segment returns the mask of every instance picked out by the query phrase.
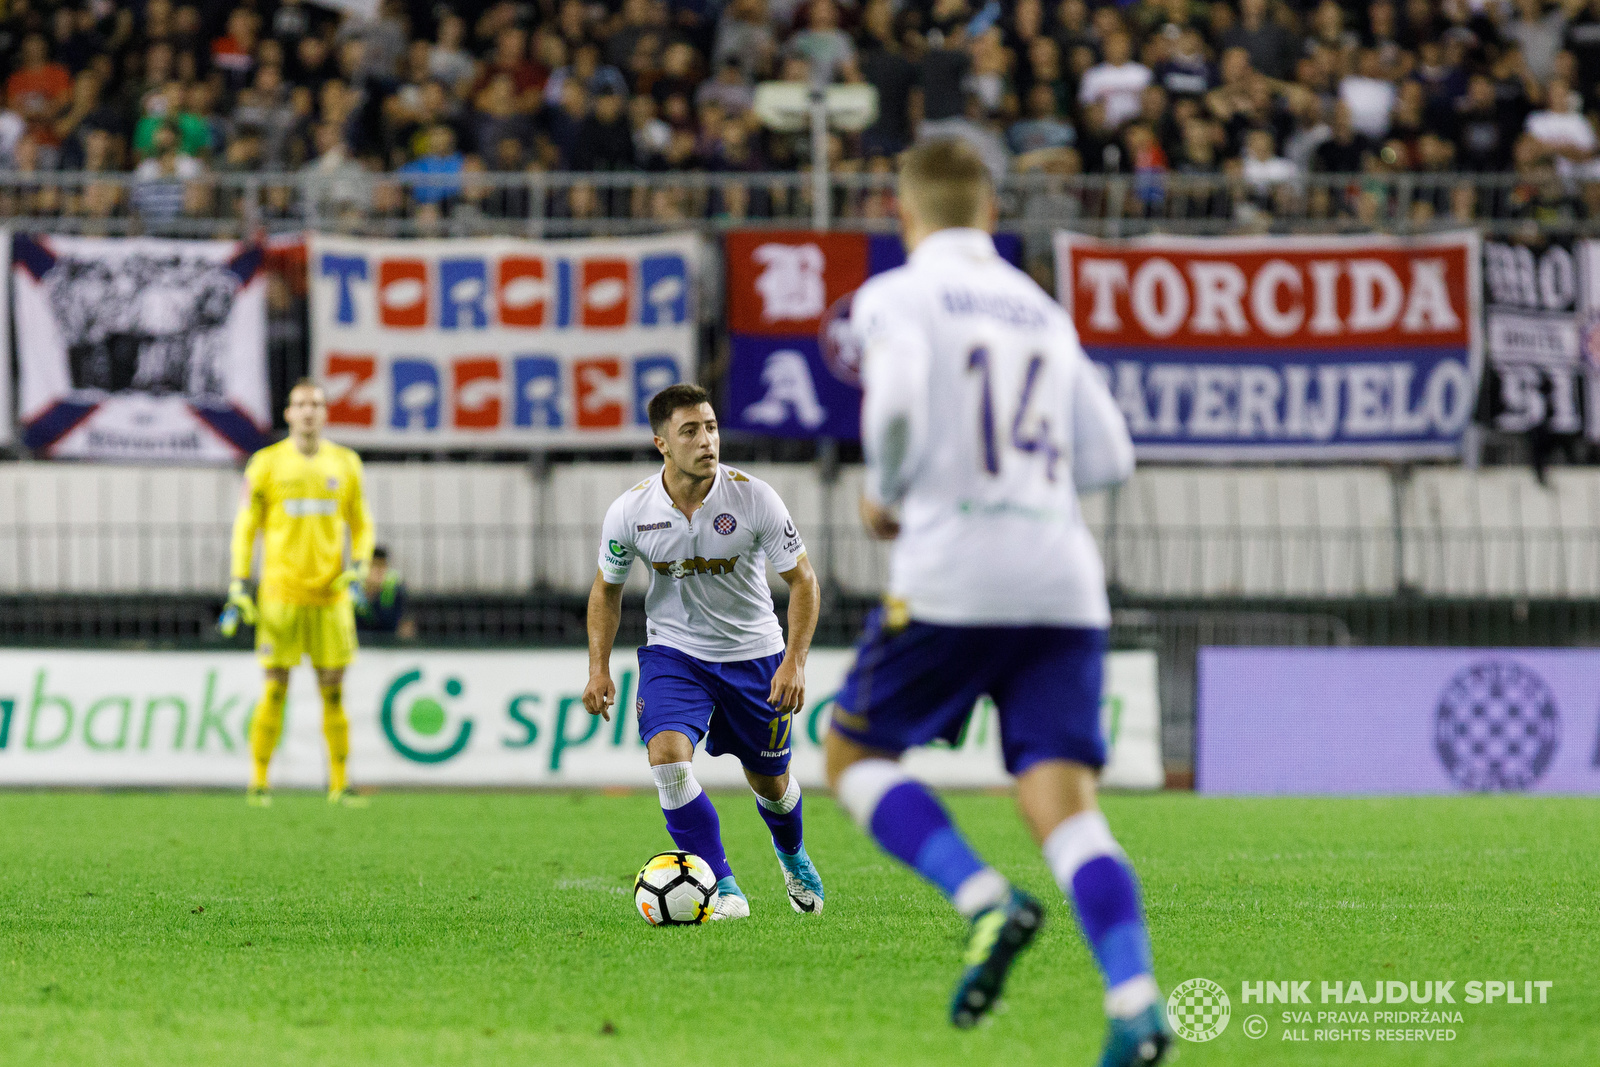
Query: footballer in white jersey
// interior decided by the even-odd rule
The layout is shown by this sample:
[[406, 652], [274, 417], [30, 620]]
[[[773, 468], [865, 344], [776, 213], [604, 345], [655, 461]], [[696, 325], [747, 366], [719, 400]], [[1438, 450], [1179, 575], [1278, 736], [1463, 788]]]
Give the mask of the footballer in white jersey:
[[[648, 643], [639, 649], [638, 720], [670, 834], [679, 848], [705, 859], [719, 879], [714, 919], [747, 917], [750, 908], [725, 856], [716, 809], [695, 780], [691, 758], [702, 737], [708, 753], [739, 757], [772, 837], [791, 905], [799, 913], [819, 913], [823, 906], [823, 885], [803, 845], [801, 788], [788, 771], [792, 722], [804, 703], [804, 665], [819, 611], [819, 587], [799, 533], [780, 497], [767, 483], [720, 463], [720, 436], [708, 394], [698, 386], [679, 383], [656, 394], [648, 408], [664, 469], [618, 497], [606, 514], [588, 613], [590, 679], [583, 696], [587, 711], [607, 718], [616, 693], [608, 665], [620, 619], [622, 587], [635, 561], [650, 569], [646, 601]], [[790, 588], [788, 640], [777, 619], [766, 576], [769, 561]]]
[[1018, 779], [1019, 806], [1064, 893], [1070, 896], [1105, 983], [1109, 1029], [1102, 1067], [1156, 1063], [1170, 1044], [1136, 880], [1095, 801], [1096, 776], [1106, 760], [1098, 710], [1110, 615], [1100, 558], [1081, 514], [1077, 493], [1116, 484], [1132, 474], [1133, 448], [1123, 416], [1083, 351], [1068, 316], [1030, 278], [998, 257], [991, 236], [996, 207], [987, 172], [975, 152], [958, 140], [929, 140], [902, 157], [898, 199], [909, 262], [870, 280], [855, 296], [851, 316], [863, 358], [863, 449], [868, 469], [861, 511], [871, 533], [894, 541], [887, 604], [870, 618], [831, 721], [827, 750], [829, 777], [842, 803], [881, 846], [943, 890], [970, 925], [967, 957], [950, 1006], [953, 1024], [969, 1028], [996, 1004], [1012, 963], [1040, 929], [1046, 909], [977, 856], [930, 790], [907, 775], [898, 760], [909, 748], [959, 736], [980, 695], [995, 700], [1006, 769]]

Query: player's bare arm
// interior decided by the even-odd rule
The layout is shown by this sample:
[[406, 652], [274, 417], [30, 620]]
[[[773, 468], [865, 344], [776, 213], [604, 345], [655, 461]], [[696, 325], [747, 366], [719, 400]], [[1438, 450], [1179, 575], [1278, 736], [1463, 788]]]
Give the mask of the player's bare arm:
[[863, 495], [859, 502], [859, 511], [862, 522], [869, 534], [876, 540], [891, 541], [897, 538], [900, 532], [900, 524], [894, 510]]
[[610, 672], [611, 652], [620, 623], [623, 585], [608, 583], [598, 571], [590, 593], [587, 610], [587, 625], [589, 656], [589, 678], [583, 694], [584, 706], [589, 713], [610, 721], [609, 709], [616, 699], [616, 688]]
[[795, 713], [804, 705], [805, 686], [804, 667], [820, 611], [820, 586], [808, 557], [802, 554], [794, 568], [779, 575], [789, 587], [788, 637], [784, 658], [773, 677], [768, 703], [781, 712]]

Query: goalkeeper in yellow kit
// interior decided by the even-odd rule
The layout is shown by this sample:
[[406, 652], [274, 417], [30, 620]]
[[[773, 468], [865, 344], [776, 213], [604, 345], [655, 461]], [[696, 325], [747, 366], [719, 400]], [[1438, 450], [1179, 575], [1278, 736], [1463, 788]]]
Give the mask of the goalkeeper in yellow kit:
[[[241, 504], [233, 525], [230, 604], [247, 624], [256, 624], [256, 653], [265, 670], [264, 689], [249, 729], [254, 768], [246, 799], [257, 805], [269, 804], [268, 768], [282, 730], [290, 670], [308, 655], [317, 674], [323, 702], [323, 728], [329, 751], [329, 802], [350, 803], [347, 780], [348, 722], [342, 704], [342, 678], [356, 651], [356, 633], [349, 587], [363, 583], [376, 538], [362, 488], [362, 463], [354, 451], [321, 438], [328, 414], [324, 391], [307, 378], [291, 388], [285, 414], [290, 433], [286, 439], [254, 453], [246, 468]], [[258, 530], [265, 533], [258, 597], [252, 600], [248, 585]], [[345, 552], [345, 532], [349, 533], [349, 564]]]

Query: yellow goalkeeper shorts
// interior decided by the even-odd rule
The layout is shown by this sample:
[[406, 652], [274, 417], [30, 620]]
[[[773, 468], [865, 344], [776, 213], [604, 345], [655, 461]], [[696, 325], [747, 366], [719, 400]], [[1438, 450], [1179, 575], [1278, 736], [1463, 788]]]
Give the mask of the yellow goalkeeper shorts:
[[256, 650], [259, 662], [266, 668], [291, 668], [299, 665], [304, 655], [309, 655], [313, 666], [320, 669], [345, 667], [353, 660], [357, 646], [353, 606], [347, 598], [337, 603], [324, 606], [287, 604], [269, 601], [259, 602], [256, 632]]

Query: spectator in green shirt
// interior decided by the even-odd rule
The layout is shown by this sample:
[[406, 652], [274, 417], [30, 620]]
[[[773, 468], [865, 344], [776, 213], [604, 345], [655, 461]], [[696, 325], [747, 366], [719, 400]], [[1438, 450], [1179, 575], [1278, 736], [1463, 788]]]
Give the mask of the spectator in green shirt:
[[209, 121], [190, 109], [188, 95], [180, 82], [170, 82], [163, 88], [148, 95], [145, 101], [145, 113], [136, 125], [132, 145], [141, 158], [149, 156], [153, 152], [156, 131], [166, 122], [171, 121], [179, 132], [179, 153], [203, 159], [210, 154], [212, 147], [212, 131]]

